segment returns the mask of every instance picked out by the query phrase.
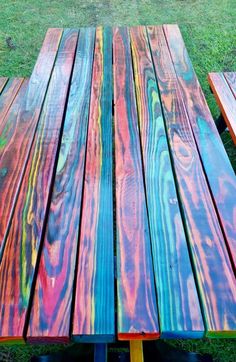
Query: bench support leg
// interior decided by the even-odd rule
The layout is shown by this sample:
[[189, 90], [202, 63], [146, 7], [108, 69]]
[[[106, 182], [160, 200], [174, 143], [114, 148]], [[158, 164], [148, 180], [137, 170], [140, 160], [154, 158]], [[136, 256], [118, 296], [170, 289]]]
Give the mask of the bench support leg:
[[107, 362], [107, 344], [103, 344], [97, 343], [99, 344], [95, 344], [94, 351], [94, 362]]
[[133, 362], [144, 362], [143, 353], [143, 345], [142, 341], [136, 340], [131, 340], [130, 343], [130, 361]]

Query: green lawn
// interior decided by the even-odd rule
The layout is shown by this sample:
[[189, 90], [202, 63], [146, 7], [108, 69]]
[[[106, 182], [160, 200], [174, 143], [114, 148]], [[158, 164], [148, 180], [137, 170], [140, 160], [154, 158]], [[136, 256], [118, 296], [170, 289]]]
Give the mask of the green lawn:
[[[213, 115], [216, 119], [220, 113], [214, 99], [210, 92], [206, 78], [209, 71], [236, 71], [236, 33], [235, 29], [236, 17], [236, 11], [235, 0], [210, 0], [206, 1], [188, 0], [165, 0], [161, 1], [155, 0], [105, 1], [77, 0], [0, 0], [0, 76], [29, 76], [31, 72], [46, 31], [48, 27], [72, 27], [104, 25], [126, 25], [174, 23], [178, 23], [182, 33], [188, 50]], [[191, 341], [185, 342], [181, 341], [173, 342], [189, 350], [208, 352], [212, 354], [217, 361], [236, 362], [235, 344], [229, 340], [206, 340], [197, 342]], [[56, 347], [14, 347], [0, 347], [0, 361], [27, 361], [33, 353], [54, 349]], [[233, 145], [228, 132], [224, 132], [222, 138], [234, 168], [236, 171], [236, 149]], [[7, 37], [12, 38], [15, 49], [9, 49], [6, 42]]]

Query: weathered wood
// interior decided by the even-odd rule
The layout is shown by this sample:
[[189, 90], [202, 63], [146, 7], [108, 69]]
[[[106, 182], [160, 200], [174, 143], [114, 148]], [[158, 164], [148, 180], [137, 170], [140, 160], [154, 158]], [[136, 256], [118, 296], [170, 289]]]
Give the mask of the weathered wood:
[[[0, 119], [1, 129], [3, 126], [4, 118], [5, 118], [20, 88], [21, 87], [24, 80], [23, 78], [11, 78], [13, 79], [9, 79], [9, 80], [5, 86], [1, 94], [0, 101]], [[1, 85], [0, 83], [0, 87], [1, 89]]]
[[1, 197], [0, 210], [1, 219], [0, 228], [0, 259], [1, 259], [12, 215], [29, 155], [38, 121], [41, 110], [50, 78], [55, 59], [62, 32], [62, 29], [50, 29], [47, 33], [37, 61], [25, 92], [21, 91], [19, 95], [20, 102], [15, 102], [2, 125], [2, 127], [0, 122], [0, 190]]
[[162, 27], [148, 27], [148, 31], [152, 54], [161, 97], [174, 167], [185, 222], [196, 280], [206, 327], [206, 335], [221, 337], [232, 336], [236, 334], [236, 285], [234, 275], [214, 206], [202, 166], [186, 110], [182, 95], [172, 62]]
[[110, 28], [103, 29], [99, 27], [96, 32], [96, 37], [91, 94], [86, 160], [85, 177], [81, 226], [79, 247], [78, 268], [76, 284], [76, 292], [72, 334], [75, 341], [97, 342], [101, 343], [114, 341], [115, 335], [114, 277], [113, 216], [112, 169], [112, 53], [112, 32]]
[[151, 250], [151, 245], [145, 197], [145, 192], [143, 176], [140, 143], [138, 128], [138, 118], [136, 106], [132, 64], [128, 31], [124, 28], [115, 28], [113, 39], [114, 85], [114, 97], [115, 137], [115, 163], [116, 191], [117, 264], [118, 334], [118, 339], [154, 339], [159, 337], [159, 330]]
[[226, 72], [224, 73], [223, 73], [225, 78], [228, 83], [235, 98], [236, 98], [236, 72]]
[[130, 341], [130, 361], [133, 362], [144, 362], [143, 351], [143, 345], [142, 341], [141, 341], [134, 340]]
[[229, 85], [224, 76], [223, 73], [209, 73], [208, 78], [209, 83], [212, 90], [215, 96], [218, 105], [220, 109], [226, 124], [230, 132], [232, 139], [236, 145], [236, 100]]
[[77, 40], [78, 32], [73, 30], [65, 30], [62, 39], [59, 49], [58, 56], [53, 71], [31, 151], [15, 208], [8, 236], [7, 236], [5, 249], [0, 266], [0, 282], [1, 286], [0, 303], [0, 314], [2, 317], [0, 321], [0, 342], [12, 339], [22, 341], [24, 335], [30, 298], [33, 290], [31, 290], [33, 283], [39, 249], [45, 221], [46, 212], [60, 134], [64, 111], [73, 63]]
[[236, 273], [236, 198], [231, 196], [236, 194], [236, 181], [235, 174], [217, 130], [194, 70], [183, 41], [181, 34], [177, 25], [166, 25], [164, 28], [166, 38], [180, 86], [185, 108], [187, 112], [201, 158], [214, 201], [225, 236], [233, 267]]
[[6, 77], [0, 77], [0, 94], [1, 94], [4, 88], [8, 81], [8, 78]]
[[158, 306], [161, 334], [162, 338], [201, 338], [204, 333], [204, 327], [189, 255], [188, 248], [181, 217], [169, 152], [166, 134], [156, 80], [145, 27], [131, 28], [131, 42], [133, 53], [136, 95], [137, 100], [145, 179], [152, 246], [152, 252], [158, 300]]
[[67, 107], [59, 155], [52, 194], [45, 235], [34, 294], [27, 336], [29, 342], [68, 342], [71, 320], [71, 310], [75, 273], [77, 246], [81, 209], [81, 201], [83, 181], [87, 130], [90, 96], [95, 30], [91, 29], [80, 29], [79, 38]]

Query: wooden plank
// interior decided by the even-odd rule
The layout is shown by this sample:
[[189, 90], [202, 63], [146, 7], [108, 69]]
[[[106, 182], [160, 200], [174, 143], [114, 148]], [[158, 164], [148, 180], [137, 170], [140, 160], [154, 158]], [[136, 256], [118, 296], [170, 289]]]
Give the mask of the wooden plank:
[[96, 33], [95, 56], [94, 60], [89, 122], [87, 146], [84, 190], [78, 261], [78, 269], [76, 283], [76, 292], [72, 334], [75, 341], [104, 343], [113, 342], [115, 335], [114, 279], [113, 220], [112, 169], [112, 64], [112, 33], [110, 28], [103, 29], [99, 26]]
[[[18, 92], [23, 83], [24, 79], [25, 78], [13, 78], [8, 81], [1, 94], [0, 101], [0, 122], [2, 128], [3, 126], [3, 122]], [[1, 89], [1, 85], [0, 83], [0, 87]]]
[[143, 351], [143, 345], [142, 341], [141, 341], [134, 340], [130, 341], [130, 361], [133, 362], [144, 362]]
[[207, 336], [228, 337], [236, 336], [236, 282], [224, 240], [211, 197], [191, 128], [182, 95], [172, 62], [162, 27], [148, 27], [148, 31], [153, 60], [159, 87], [169, 140], [175, 171], [176, 179], [191, 253], [192, 261], [198, 286], [198, 290], [204, 318]]
[[131, 28], [131, 42], [133, 54], [136, 93], [144, 169], [151, 237], [153, 262], [155, 274], [161, 335], [162, 338], [198, 338], [203, 337], [204, 327], [196, 288], [189, 256], [188, 248], [181, 217], [169, 152], [165, 128], [154, 70], [145, 27]]
[[107, 362], [107, 344], [98, 343], [94, 345], [94, 362]]
[[8, 79], [7, 77], [0, 77], [0, 94], [1, 94], [4, 88], [7, 83]]
[[95, 29], [80, 29], [79, 38], [69, 96], [56, 172], [47, 224], [34, 294], [27, 336], [28, 342], [69, 342], [73, 288], [77, 249], [77, 244], [81, 210], [81, 200], [83, 181], [87, 130], [91, 81], [91, 74], [93, 58]]
[[178, 27], [174, 25], [164, 26], [165, 34], [168, 44], [173, 62], [180, 86], [185, 106], [187, 112], [204, 168], [214, 201], [223, 231], [225, 235], [228, 248], [235, 273], [236, 271], [236, 198], [231, 196], [236, 194], [236, 179], [235, 174], [217, 130], [209, 109], [190, 60]]
[[230, 133], [234, 143], [236, 144], [236, 101], [234, 96], [223, 74], [224, 73], [208, 73], [208, 81], [216, 99], [218, 105], [220, 109]]
[[64, 111], [73, 64], [78, 34], [76, 30], [65, 30], [61, 42], [56, 62], [53, 71], [30, 155], [15, 208], [10, 230], [6, 240], [6, 246], [0, 266], [0, 282], [1, 286], [0, 303], [0, 312], [1, 316], [0, 325], [0, 341], [3, 342], [7, 340], [22, 341], [26, 331], [27, 321], [29, 303], [33, 293], [32, 288], [34, 276], [41, 239], [45, 222], [45, 218], [54, 167], [56, 158]]
[[126, 28], [115, 28], [113, 39], [114, 85], [115, 153], [116, 201], [117, 263], [118, 339], [154, 339], [159, 337], [158, 319], [151, 250], [151, 246], [143, 176], [139, 134], [138, 129], [138, 118], [136, 106], [132, 64], [129, 36]]
[[225, 72], [223, 73], [225, 78], [228, 83], [235, 98], [236, 98], [236, 72]]
[[24, 95], [21, 91], [20, 102], [15, 102], [2, 125], [0, 123], [0, 169], [1, 173], [0, 180], [0, 192], [1, 196], [0, 211], [1, 218], [0, 229], [0, 260], [3, 253], [5, 242], [14, 208], [29, 155], [42, 106], [55, 59], [62, 32], [62, 29], [50, 29], [47, 33], [40, 53], [32, 74], [30, 78], [28, 86]]

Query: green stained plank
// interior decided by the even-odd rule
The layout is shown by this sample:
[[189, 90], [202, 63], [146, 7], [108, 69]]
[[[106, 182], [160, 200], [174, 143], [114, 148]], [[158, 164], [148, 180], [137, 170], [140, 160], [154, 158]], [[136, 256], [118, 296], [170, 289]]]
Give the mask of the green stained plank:
[[34, 294], [27, 337], [28, 342], [68, 342], [71, 320], [71, 309], [73, 293], [73, 286], [75, 275], [76, 259], [78, 243], [78, 234], [80, 222], [82, 192], [87, 132], [91, 84], [95, 29], [89, 28], [80, 30], [66, 113], [59, 155], [47, 223]]
[[76, 291], [72, 334], [75, 341], [104, 343], [113, 341], [115, 336], [114, 276], [113, 217], [112, 176], [112, 53], [112, 29], [97, 27], [91, 91], [90, 109], [84, 181], [83, 204], [79, 245], [78, 268], [76, 283]]
[[217, 210], [232, 262], [232, 263], [235, 272], [236, 270], [236, 197], [232, 197], [236, 194], [236, 177], [219, 135], [202, 91], [183, 41], [181, 34], [177, 25], [165, 25], [164, 30], [165, 34], [175, 70], [181, 90], [186, 109], [194, 135], [206, 175]]
[[[0, 267], [0, 282], [1, 286], [0, 303], [0, 312], [1, 316], [0, 325], [0, 341], [3, 342], [7, 340], [22, 341], [26, 330], [27, 314], [29, 306], [31, 291], [44, 224], [49, 195], [58, 146], [64, 112], [77, 42], [78, 32], [74, 30], [65, 30], [62, 37], [55, 65], [53, 71], [34, 140], [15, 208], [9, 232], [6, 240], [6, 244]], [[46, 51], [44, 57], [48, 56]]]
[[148, 209], [152, 246], [152, 251], [158, 301], [159, 318], [162, 338], [201, 338], [205, 332], [196, 288], [189, 256], [188, 248], [181, 217], [169, 152], [165, 128], [154, 70], [145, 27], [139, 27], [130, 29], [131, 36], [132, 56], [134, 65], [135, 83], [144, 167]]
[[236, 282], [223, 236], [202, 166], [186, 110], [182, 92], [179, 86], [162, 27], [148, 27], [148, 33], [153, 59], [156, 74], [160, 91], [167, 131], [175, 172], [178, 190], [190, 248], [195, 275], [206, 329], [206, 335], [217, 333], [220, 338], [230, 331], [236, 336]]

